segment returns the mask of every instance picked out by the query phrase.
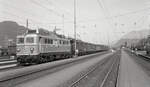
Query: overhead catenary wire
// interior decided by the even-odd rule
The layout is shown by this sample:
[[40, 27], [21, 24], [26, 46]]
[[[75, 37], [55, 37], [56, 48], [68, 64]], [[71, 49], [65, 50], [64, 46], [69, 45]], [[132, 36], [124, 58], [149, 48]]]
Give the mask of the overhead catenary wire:
[[10, 2], [4, 3], [6, 2], [2, 2], [4, 6], [8, 7], [10, 8], [6, 8], [2, 10], [5, 11], [9, 11], [9, 9], [13, 9], [18, 11], [19, 13], [23, 13], [29, 16], [29, 15], [35, 18], [36, 17], [38, 16], [32, 13], [30, 13], [30, 11], [25, 9], [21, 9], [17, 7], [13, 4]]
[[[20, 9], [16, 7], [12, 4], [13, 5], [8, 5], [14, 8], [15, 9], [19, 10], [19, 12], [26, 13], [24, 14], [32, 16], [28, 18], [30, 19], [28, 20], [31, 20], [37, 23], [34, 24], [61, 24], [61, 22], [43, 22], [35, 20], [38, 19], [37, 17], [28, 11], [24, 10], [20, 10]], [[127, 13], [117, 15], [109, 17], [101, 18], [105, 20], [106, 19], [108, 19], [112, 17], [114, 18], [115, 17], [121, 17], [133, 14], [145, 11], [150, 9], [150, 8], [146, 8], [144, 9], [135, 11]], [[96, 19], [94, 19], [86, 20], [88, 19], [84, 20], [80, 20], [76, 21], [79, 23], [83, 23], [81, 22], [85, 23], [93, 21], [103, 21], [99, 19], [94, 18]], [[47, 7], [43, 5], [42, 6], [39, 2], [38, 4], [35, 5], [41, 6], [40, 5], [43, 7], [41, 8], [47, 9]], [[73, 23], [73, 21], [66, 21], [63, 23]], [[62, 17], [62, 15], [58, 15], [61, 17]], [[47, 0], [45, 1], [49, 1], [49, 2], [51, 1]], [[104, 8], [104, 6], [101, 7]], [[26, 17], [25, 20], [27, 19]]]
[[[18, 8], [15, 6], [11, 4], [7, 3], [2, 2], [4, 3], [2, 4], [6, 6], [10, 8], [6, 8], [0, 12], [4, 13], [2, 14], [6, 14], [12, 17], [6, 17], [8, 18], [5, 17], [7, 19], [11, 19], [15, 17], [15, 19], [16, 17], [18, 21], [19, 20], [26, 21], [24, 20], [28, 19], [33, 22], [36, 23], [38, 23], [41, 22], [36, 19], [38, 18], [34, 18], [37, 16], [32, 14], [28, 11], [24, 10], [23, 10], [19, 8]], [[14, 13], [10, 12], [12, 11], [11, 9], [16, 10], [17, 10], [17, 14], [16, 12]], [[23, 13], [23, 15], [20, 15], [20, 13]], [[11, 11], [9, 12], [10, 9]], [[2, 18], [4, 19], [4, 17]], [[20, 23], [22, 23], [21, 21]]]
[[[55, 6], [57, 5], [53, 3], [55, 1], [46, 0], [44, 0], [51, 4], [58, 9], [59, 9], [64, 12], [63, 14], [67, 15], [72, 17], [73, 15], [69, 12], [63, 9], [62, 8], [62, 7]], [[56, 3], [57, 2], [55, 2], [55, 3]]]
[[[25, 14], [29, 15], [33, 17], [32, 19], [35, 19], [33, 18], [38, 19], [38, 15], [34, 14], [28, 10], [23, 9], [23, 10], [17, 7], [13, 4], [12, 5], [12, 1], [10, 4], [10, 1], [6, 3], [1, 1], [4, 5], [5, 4], [6, 7], [10, 7], [12, 9], [18, 10], [18, 12], [21, 12]], [[48, 8], [44, 6], [40, 3], [36, 1], [33, 1], [32, 3], [42, 8], [43, 9], [44, 9], [52, 13], [52, 10], [54, 12], [54, 11], [49, 8]], [[63, 14], [62, 15], [60, 14], [58, 15], [58, 12], [57, 14], [57, 16], [63, 17], [62, 16]], [[56, 13], [56, 11], [54, 14], [56, 15], [55, 13]], [[31, 1], [32, 1], [33, 0], [31, 0]], [[56, 6], [56, 8], [57, 8], [57, 7]], [[5, 9], [6, 9], [6, 8], [5, 7]], [[49, 12], [49, 14], [50, 14], [50, 13]]]
[[[6, 12], [8, 11], [2, 11], [4, 12], [10, 16], [13, 16], [10, 18], [11, 17], [6, 18], [9, 20], [7, 21], [11, 21], [8, 19], [14, 18], [14, 17], [18, 19], [14, 22], [21, 23], [21, 25], [25, 26], [26, 25], [26, 21], [27, 19], [22, 16], [14, 14], [15, 13]], [[28, 17], [29, 22], [28, 22], [30, 30], [31, 29], [33, 29], [38, 27], [37, 24], [38, 23], [40, 23], [36, 21], [29, 18]], [[2, 17], [1, 16], [1, 18], [2, 18]]]
[[61, 14], [57, 12], [52, 9], [46, 7], [38, 2], [34, 0], [31, 0], [31, 2], [37, 5], [42, 8], [46, 9], [48, 12], [53, 13], [58, 16], [61, 17], [62, 17], [63, 14]]
[[[108, 9], [106, 9], [102, 1], [103, 0], [97, 0], [98, 3], [100, 7], [104, 13], [105, 18], [109, 18], [110, 17], [110, 13], [109, 13]], [[110, 45], [109, 36], [109, 32], [107, 32], [107, 38], [109, 47]], [[111, 21], [107, 20], [108, 24], [112, 27], [113, 27], [111, 23]]]
[[[27, 19], [27, 18], [31, 20], [31, 19], [33, 20], [36, 21], [36, 24], [45, 24], [41, 22], [41, 23], [39, 22], [39, 20], [38, 20], [38, 16], [30, 12], [31, 12], [24, 9], [23, 10], [19, 8], [18, 8], [16, 6], [11, 3], [11, 4], [8, 2], [7, 3], [1, 1], [3, 3], [3, 5], [5, 5], [6, 7], [10, 7], [10, 9], [8, 8], [7, 9], [5, 8], [5, 10], [4, 11], [9, 11], [11, 9], [17, 10], [17, 12], [19, 12], [19, 13], [23, 13], [24, 16], [23, 20], [24, 20], [24, 18]], [[39, 7], [40, 3], [36, 3], [36, 1], [34, 4], [36, 3], [36, 5], [38, 5]], [[44, 8], [45, 9], [47, 10], [47, 8]], [[19, 17], [21, 16], [18, 14]], [[18, 17], [15, 15], [15, 17]], [[62, 15], [59, 15], [59, 16], [62, 16]], [[37, 22], [38, 21], [38, 23]], [[43, 7], [42, 7], [43, 8]], [[7, 14], [8, 14], [8, 13]], [[10, 13], [9, 13], [10, 14]], [[11, 16], [12, 16], [12, 15]], [[14, 16], [14, 15], [13, 15]]]
[[[97, 21], [101, 21], [101, 19], [109, 19], [113, 17], [120, 17], [125, 16], [136, 13], [143, 11], [149, 10], [150, 8], [145, 8], [143, 9], [131, 12], [120, 14], [114, 16], [103, 18], [97, 19], [99, 18], [92, 19], [86, 20], [88, 19], [84, 20], [78, 20], [78, 22], [84, 22]], [[29, 16], [30, 14], [33, 18], [34, 17], [36, 16], [30, 13], [28, 12], [30, 11], [20, 10], [19, 9], [19, 13], [21, 11], [25, 13], [26, 14], [27, 12]], [[8, 4], [10, 5], [5, 4], [7, 5], [5, 6], [12, 6], [10, 7], [18, 10], [19, 8], [13, 6], [13, 4]], [[65, 23], [73, 23], [73, 21], [68, 21]], [[96, 0], [99, 2], [99, 5], [100, 3], [99, 0]], [[38, 7], [40, 4], [41, 3], [38, 3]], [[102, 7], [101, 5], [100, 5], [101, 7], [102, 8], [104, 8], [104, 6]], [[51, 1], [47, 0], [45, 0], [49, 2]], [[61, 16], [62, 18], [62, 15], [58, 15]], [[43, 8], [43, 7], [42, 6], [42, 8]], [[46, 7], [46, 9], [47, 9], [47, 8]]]
[[[113, 23], [114, 23], [114, 18], [125, 17], [125, 16], [133, 15], [133, 14], [141, 13], [141, 12], [147, 12], [148, 10], [150, 10], [149, 6], [148, 8], [143, 8], [144, 9], [136, 10], [136, 11], [131, 11], [132, 12], [122, 13], [122, 14], [118, 14], [118, 15], [112, 16], [110, 14], [109, 11], [107, 9], [104, 5], [102, 1], [102, 0], [97, 0], [98, 3], [101, 9], [102, 8], [103, 11], [105, 16], [105, 19], [108, 19], [108, 21], [112, 27], [110, 27], [116, 29], [115, 26], [113, 26]], [[148, 14], [147, 14], [148, 15]], [[109, 21], [110, 21], [110, 22]]]
[[[47, 25], [52, 24], [59, 25], [57, 24], [61, 25], [62, 23], [63, 22], [39, 22], [38, 20], [38, 22], [32, 18], [28, 17], [30, 21], [32, 21], [36, 24], [38, 25], [39, 24], [47, 24]], [[9, 12], [3, 11], [5, 13], [13, 17], [15, 17], [23, 20], [23, 21], [27, 19], [24, 17], [22, 17], [19, 15], [14, 14]], [[85, 20], [83, 21], [78, 21], [79, 24], [81, 23], [85, 23], [89, 22], [89, 20]], [[64, 23], [73, 23], [73, 21], [65, 21]], [[3, 18], [5, 17], [0, 17]], [[101, 21], [103, 20], [98, 20]], [[76, 25], [79, 26], [80, 26], [80, 25]], [[9, 18], [8, 16], [7, 18]], [[92, 20], [92, 19], [91, 18], [91, 20]], [[93, 20], [94, 22], [94, 19]], [[97, 20], [96, 19], [96, 21], [97, 21]], [[36, 22], [37, 23], [35, 23], [35, 22]], [[85, 27], [85, 24], [84, 25]], [[142, 26], [142, 25], [141, 24], [141, 26]]]

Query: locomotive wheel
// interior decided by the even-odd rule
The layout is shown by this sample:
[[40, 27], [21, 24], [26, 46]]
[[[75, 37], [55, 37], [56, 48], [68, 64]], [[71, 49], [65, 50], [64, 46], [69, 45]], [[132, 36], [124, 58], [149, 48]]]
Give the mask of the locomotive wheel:
[[54, 61], [54, 57], [53, 56], [49, 56], [50, 62], [53, 61]]
[[53, 56], [49, 55], [48, 54], [46, 58], [48, 63], [49, 62], [50, 62], [54, 60]]
[[42, 62], [41, 63], [42, 56], [41, 55], [39, 56], [38, 57], [35, 62], [37, 63], [35, 64], [41, 64]]

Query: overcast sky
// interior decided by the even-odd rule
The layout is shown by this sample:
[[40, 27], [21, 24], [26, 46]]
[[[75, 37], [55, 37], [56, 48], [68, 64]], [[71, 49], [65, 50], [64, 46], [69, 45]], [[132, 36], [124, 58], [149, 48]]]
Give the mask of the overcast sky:
[[[108, 42], [113, 43], [126, 33], [134, 30], [149, 29], [149, 25], [150, 21], [149, 22], [150, 6], [150, 0], [76, 0], [76, 4], [77, 26], [77, 33], [78, 33], [77, 37], [85, 41], [96, 43], [103, 43], [108, 44]], [[9, 20], [14, 21], [20, 24], [25, 26], [26, 20], [27, 19], [29, 19], [29, 27], [33, 29], [36, 29], [41, 27], [47, 29], [51, 31], [53, 30], [55, 26], [61, 29], [58, 33], [63, 33], [68, 36], [73, 36], [73, 21], [74, 15], [73, 11], [74, 7], [74, 0], [0, 0], [0, 21], [4, 21]], [[63, 20], [64, 22], [64, 28], [63, 25]]]

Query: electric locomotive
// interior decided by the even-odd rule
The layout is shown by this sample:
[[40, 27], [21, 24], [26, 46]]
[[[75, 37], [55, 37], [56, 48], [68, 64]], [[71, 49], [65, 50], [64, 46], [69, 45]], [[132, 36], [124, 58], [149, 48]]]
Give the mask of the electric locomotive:
[[36, 63], [43, 63], [49, 61], [53, 61], [54, 59], [65, 58], [71, 57], [71, 50], [70, 41], [68, 39], [64, 38], [59, 38], [54, 32], [50, 32], [43, 29], [40, 29], [36, 30], [27, 30], [29, 31], [25, 34], [23, 35], [18, 35], [17, 38], [17, 58], [18, 62], [22, 64], [27, 63], [31, 63], [29, 64]]
[[101, 45], [94, 44], [81, 41], [82, 40], [77, 40], [76, 43], [76, 49], [78, 50], [75, 50], [75, 40], [71, 38], [62, 37], [61, 35], [56, 34], [56, 32], [51, 32], [47, 30], [42, 29], [38, 29], [36, 30], [28, 30], [27, 33], [26, 33], [22, 35], [18, 35], [17, 38], [17, 60], [21, 65], [28, 64], [38, 64], [48, 62], [59, 59], [70, 58], [75, 54], [75, 51], [77, 51], [79, 56], [92, 53], [108, 50], [108, 47]]

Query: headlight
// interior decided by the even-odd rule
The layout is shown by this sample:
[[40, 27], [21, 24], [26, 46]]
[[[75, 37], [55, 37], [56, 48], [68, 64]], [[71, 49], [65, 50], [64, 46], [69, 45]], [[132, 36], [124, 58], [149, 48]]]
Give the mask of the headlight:
[[34, 51], [34, 48], [30, 48], [31, 51]]
[[22, 51], [18, 48], [17, 51], [18, 52]]
[[33, 53], [34, 49], [35, 48], [30, 48], [31, 53]]

